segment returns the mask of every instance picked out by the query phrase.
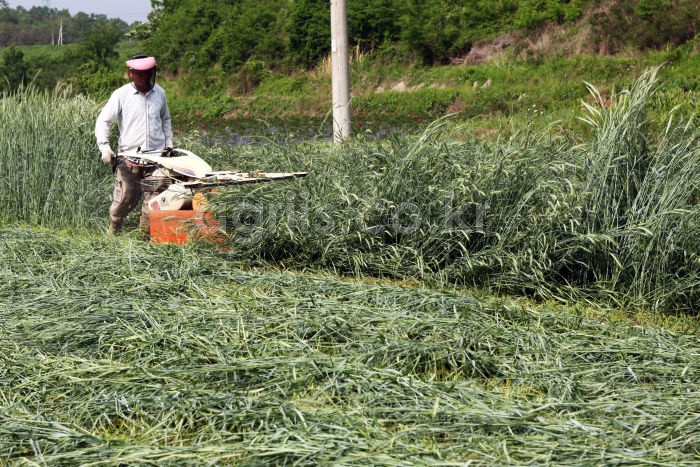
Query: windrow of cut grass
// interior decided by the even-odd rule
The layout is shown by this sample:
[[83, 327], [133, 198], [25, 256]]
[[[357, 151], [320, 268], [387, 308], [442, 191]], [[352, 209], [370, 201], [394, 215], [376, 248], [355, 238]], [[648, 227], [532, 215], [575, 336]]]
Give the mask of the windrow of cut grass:
[[[309, 170], [310, 176], [299, 183], [223, 191], [212, 203], [233, 233], [233, 255], [242, 258], [256, 257], [301, 267], [322, 267], [345, 274], [360, 274], [423, 281], [440, 286], [465, 285], [558, 300], [596, 299], [694, 313], [700, 300], [700, 133], [693, 114], [671, 112], [661, 121], [652, 120], [650, 110], [666, 97], [658, 88], [657, 68], [652, 68], [614, 96], [609, 104], [589, 105], [581, 118], [591, 126], [591, 134], [581, 139], [557, 126], [537, 132], [524, 126], [505, 139], [485, 140], [472, 136], [469, 123], [455, 123], [446, 118], [434, 121], [420, 137], [396, 135], [380, 139], [359, 137], [325, 150], [316, 143], [295, 143], [218, 150], [222, 163], [248, 169]], [[593, 85], [590, 93], [599, 98]]]
[[340, 280], [337, 276], [239, 268], [240, 262], [208, 254], [198, 245], [177, 246], [151, 244], [128, 237], [114, 238], [97, 235], [64, 236], [48, 229], [0, 228], [0, 462], [4, 465], [358, 465], [413, 466], [442, 465], [604, 465], [613, 464], [696, 465], [700, 456], [700, 409], [697, 320], [677, 321], [673, 329], [637, 326], [627, 319], [611, 323], [594, 309], [554, 308], [397, 285], [387, 281]]

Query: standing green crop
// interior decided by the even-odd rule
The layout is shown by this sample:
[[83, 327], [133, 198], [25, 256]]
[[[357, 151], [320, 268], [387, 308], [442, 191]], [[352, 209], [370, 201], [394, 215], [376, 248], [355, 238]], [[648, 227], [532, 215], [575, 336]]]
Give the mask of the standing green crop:
[[95, 224], [106, 210], [107, 199], [103, 194], [105, 187], [103, 181], [107, 171], [96, 162], [97, 157], [93, 133], [97, 105], [87, 97], [71, 95], [69, 88], [59, 87], [52, 91], [40, 91], [30, 86], [0, 98], [0, 199], [4, 208], [0, 212], [0, 223], [21, 222], [35, 225], [59, 227], [83, 227]]

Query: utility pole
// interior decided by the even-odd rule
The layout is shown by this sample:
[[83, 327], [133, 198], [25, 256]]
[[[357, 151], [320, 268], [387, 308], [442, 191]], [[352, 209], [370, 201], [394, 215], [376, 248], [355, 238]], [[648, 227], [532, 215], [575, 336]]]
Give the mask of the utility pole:
[[333, 126], [334, 142], [339, 142], [350, 135], [351, 114], [350, 107], [349, 65], [347, 23], [347, 0], [331, 0], [331, 50], [332, 72], [333, 118]]

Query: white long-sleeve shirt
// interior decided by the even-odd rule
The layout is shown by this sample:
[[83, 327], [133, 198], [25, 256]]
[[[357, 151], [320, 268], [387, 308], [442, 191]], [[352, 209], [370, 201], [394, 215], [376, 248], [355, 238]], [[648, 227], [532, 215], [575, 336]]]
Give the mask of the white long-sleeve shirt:
[[140, 147], [142, 151], [151, 150], [157, 150], [172, 146], [173, 142], [172, 124], [164, 89], [157, 84], [145, 95], [137, 90], [132, 83], [128, 83], [113, 92], [107, 103], [98, 116], [95, 127], [95, 134], [100, 152], [110, 148], [109, 135], [112, 124], [117, 121], [119, 131], [118, 152], [134, 150]]

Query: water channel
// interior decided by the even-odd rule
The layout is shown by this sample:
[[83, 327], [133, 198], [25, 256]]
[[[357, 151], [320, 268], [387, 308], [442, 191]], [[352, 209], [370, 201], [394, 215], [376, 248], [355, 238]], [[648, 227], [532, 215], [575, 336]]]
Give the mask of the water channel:
[[[259, 119], [252, 116], [246, 116], [232, 119], [191, 121], [176, 126], [175, 131], [188, 134], [193, 132], [200, 135], [205, 143], [229, 146], [235, 146], [251, 144], [261, 144], [288, 141], [321, 140], [330, 142], [333, 138], [331, 118], [289, 118]], [[386, 137], [396, 133], [409, 134], [416, 134], [422, 132], [428, 124], [430, 120], [424, 117], [412, 116], [408, 117], [386, 116], [364, 118], [355, 118], [351, 123], [351, 137], [362, 137], [368, 140]]]

